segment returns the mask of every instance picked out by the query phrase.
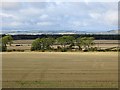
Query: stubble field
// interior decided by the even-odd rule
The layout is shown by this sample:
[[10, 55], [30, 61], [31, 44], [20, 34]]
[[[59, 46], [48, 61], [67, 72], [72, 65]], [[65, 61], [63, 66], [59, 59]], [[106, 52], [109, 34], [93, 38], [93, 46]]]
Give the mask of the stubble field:
[[29, 88], [56, 88], [60, 87], [75, 88], [103, 88], [101, 87], [108, 88], [113, 88], [118, 87], [118, 53], [116, 52], [4, 52], [6, 53], [2, 53], [2, 80], [3, 78], [2, 84], [3, 88]]

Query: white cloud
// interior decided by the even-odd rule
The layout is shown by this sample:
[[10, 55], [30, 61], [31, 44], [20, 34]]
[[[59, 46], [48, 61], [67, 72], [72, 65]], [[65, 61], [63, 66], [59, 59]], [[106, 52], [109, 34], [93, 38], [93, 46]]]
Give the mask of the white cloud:
[[11, 21], [10, 26], [16, 26], [14, 27], [22, 25], [22, 23], [18, 22], [12, 22]]
[[21, 8], [20, 5], [20, 3], [16, 2], [2, 2], [1, 1], [0, 6], [2, 6], [2, 10], [3, 9], [9, 10]]
[[57, 2], [55, 1], [60, 2], [85, 2], [83, 1], [90, 2], [119, 2], [119, 0], [96, 0], [98, 1], [94, 0], [2, 0], [5, 2]]
[[40, 19], [47, 19], [48, 17], [48, 15], [44, 14], [40, 16]]
[[49, 26], [54, 24], [51, 22], [38, 22], [37, 25], [44, 26]]
[[26, 8], [21, 10], [20, 9], [20, 13], [24, 15], [30, 15], [28, 16], [38, 15], [44, 12], [43, 11], [42, 9], [34, 8]]
[[114, 25], [118, 25], [118, 12], [116, 11], [110, 10], [106, 12], [103, 16], [104, 19], [107, 24]]
[[97, 19], [102, 16], [101, 15], [100, 13], [97, 13], [93, 12], [95, 13], [90, 13], [90, 15], [93, 19]]
[[68, 26], [70, 24], [71, 29], [76, 30], [80, 30], [81, 27], [85, 27], [88, 26], [88, 23], [83, 21], [72, 21], [74, 22], [69, 22]]
[[74, 21], [72, 22], [73, 26], [77, 27], [75, 26], [79, 27], [77, 26], [81, 26], [82, 23], [79, 21]]
[[15, 18], [17, 17], [11, 14], [1, 13], [0, 12], [0, 17], [5, 18]]
[[8, 28], [12, 27], [15, 28], [19, 28], [19, 26], [23, 26], [23, 24], [19, 22], [15, 22], [5, 23], [3, 21], [2, 26], [4, 28]]
[[[58, 30], [69, 29], [80, 29], [80, 27], [83, 27], [89, 30], [90, 27], [87, 26], [89, 26], [93, 27], [95, 30], [95, 25], [96, 27], [100, 25], [103, 27], [106, 26], [110, 28], [112, 28], [111, 25], [112, 25], [116, 26], [117, 20], [117, 4], [115, 3], [94, 3], [90, 2], [90, 3], [86, 1], [86, 3], [84, 2], [79, 2], [81, 3], [75, 2], [68, 2], [70, 3], [64, 2], [50, 2], [45, 3], [41, 2], [37, 3], [19, 3], [19, 5], [14, 3], [9, 3], [5, 4], [2, 13], [0, 13], [0, 17], [3, 17], [3, 23], [7, 23], [9, 24], [5, 26], [6, 28], [11, 29], [15, 27], [25, 29], [44, 29], [48, 30], [51, 29], [56, 30], [56, 27]], [[96, 30], [98, 29], [97, 27]], [[8, 4], [8, 7], [7, 5]], [[7, 27], [8, 26], [10, 27]]]

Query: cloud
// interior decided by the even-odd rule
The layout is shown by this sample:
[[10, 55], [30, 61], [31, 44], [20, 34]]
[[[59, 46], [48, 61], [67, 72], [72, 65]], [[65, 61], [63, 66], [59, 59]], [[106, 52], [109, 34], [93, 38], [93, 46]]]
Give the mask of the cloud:
[[44, 14], [40, 16], [40, 19], [47, 19], [48, 17], [48, 15]]
[[70, 29], [77, 30], [96, 30], [100, 29], [100, 27], [104, 30], [113, 29], [111, 28], [117, 27], [117, 19], [118, 21], [117, 14], [117, 3], [112, 3], [106, 2], [108, 3], [102, 2], [101, 3], [95, 2], [28, 2], [16, 3], [10, 2], [12, 3], [4, 3], [3, 6], [1, 14], [0, 12], [0, 17], [2, 17], [2, 23], [4, 24], [2, 28], [5, 30], [6, 29], [12, 30], [13, 29], [20, 30], [18, 29], [31, 30], [35, 30], [33, 29], [42, 30], [72, 30]]
[[104, 15], [104, 18], [105, 22], [109, 25], [118, 25], [118, 12], [117, 11], [109, 10], [111, 11], [107, 11]]
[[32, 8], [28, 8], [20, 10], [20, 13], [24, 15], [33, 16], [34, 15], [38, 15], [44, 11], [42, 9]]
[[0, 17], [5, 18], [17, 18], [17, 17], [11, 14], [1, 13], [0, 12]]
[[43, 26], [47, 26], [52, 25], [54, 24], [51, 22], [38, 22], [37, 25]]
[[97, 23], [99, 23], [109, 25], [113, 25], [117, 26], [118, 24], [118, 11], [113, 10], [109, 10], [103, 13], [91, 13], [89, 14], [91, 18], [95, 21], [96, 19]]
[[22, 25], [22, 23], [18, 22], [11, 22], [9, 25], [14, 27]]
[[0, 4], [2, 7], [2, 9], [7, 10], [16, 10], [21, 8], [21, 4], [23, 3], [13, 2], [1, 2]]
[[102, 14], [96, 13], [90, 13], [90, 15], [93, 19], [97, 19], [102, 16], [100, 15]]

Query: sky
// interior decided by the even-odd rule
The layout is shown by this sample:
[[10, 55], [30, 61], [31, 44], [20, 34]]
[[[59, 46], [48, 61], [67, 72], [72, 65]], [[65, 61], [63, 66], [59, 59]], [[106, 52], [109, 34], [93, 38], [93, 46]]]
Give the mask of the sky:
[[57, 30], [55, 31], [64, 30], [68, 30], [87, 31], [102, 31], [117, 30], [118, 26], [118, 3], [116, 2], [2, 2], [4, 3], [0, 3], [2, 6], [0, 9], [1, 12], [0, 13], [1, 20], [0, 21], [0, 29], [1, 27], [3, 31], [6, 30], [26, 30], [30, 31], [37, 30], [42, 31], [47, 30]]

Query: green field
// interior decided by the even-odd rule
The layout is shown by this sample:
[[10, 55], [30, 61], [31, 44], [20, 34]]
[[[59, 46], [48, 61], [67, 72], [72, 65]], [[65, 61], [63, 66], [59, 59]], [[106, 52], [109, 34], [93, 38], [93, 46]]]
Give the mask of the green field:
[[14, 87], [23, 88], [27, 87], [32, 88], [41, 88], [43, 87], [48, 88], [52, 87], [53, 88], [63, 87], [76, 88], [94, 88], [98, 87], [111, 88], [118, 87], [118, 53], [116, 52], [6, 52], [2, 53], [2, 65], [3, 65], [2, 69], [3, 69], [2, 73], [3, 80], [2, 82], [3, 88], [16, 88]]

